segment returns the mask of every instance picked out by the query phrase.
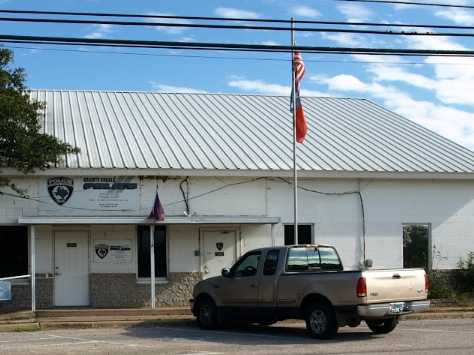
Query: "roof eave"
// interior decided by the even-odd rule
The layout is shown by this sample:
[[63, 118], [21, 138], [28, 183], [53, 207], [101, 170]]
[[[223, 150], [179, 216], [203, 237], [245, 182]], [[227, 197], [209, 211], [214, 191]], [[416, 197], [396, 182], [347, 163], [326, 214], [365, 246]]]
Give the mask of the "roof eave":
[[[1, 176], [11, 177], [42, 176], [56, 176], [60, 175], [71, 176], [174, 176], [215, 177], [275, 177], [292, 178], [293, 174], [293, 170], [238, 170], [224, 169], [220, 170], [216, 169], [179, 169], [139, 168], [133, 169], [111, 168], [55, 168], [36, 172], [32, 174], [25, 175], [12, 169], [5, 169], [0, 172]], [[442, 180], [474, 180], [474, 172], [402, 172], [398, 171], [390, 172], [365, 171], [307, 170], [299, 170], [297, 175], [301, 178], [323, 178], [346, 179], [418, 179], [425, 180], [429, 179]]]

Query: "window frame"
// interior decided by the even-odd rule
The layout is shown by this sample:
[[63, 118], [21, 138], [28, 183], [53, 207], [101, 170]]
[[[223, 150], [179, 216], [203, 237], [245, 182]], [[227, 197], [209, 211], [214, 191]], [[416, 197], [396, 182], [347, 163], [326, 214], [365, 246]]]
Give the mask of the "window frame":
[[231, 268], [229, 272], [230, 277], [233, 278], [243, 278], [256, 277], [259, 275], [259, 271], [261, 267], [262, 261], [263, 258], [260, 258], [260, 259], [257, 265], [257, 270], [255, 275], [247, 276], [237, 276], [235, 275], [235, 271], [245, 259], [249, 256], [254, 255], [258, 255], [262, 257], [263, 254], [261, 250], [253, 250], [255, 251], [250, 251], [241, 256], [237, 261]]
[[[307, 247], [301, 246], [294, 246], [287, 249], [287, 253], [286, 253], [284, 269], [283, 273], [287, 274], [308, 273], [318, 273], [339, 272], [344, 271], [344, 266], [341, 259], [339, 254], [336, 248], [331, 246], [325, 245], [321, 245], [321, 247], [330, 248], [334, 250], [335, 254], [338, 258], [341, 268], [338, 270], [325, 270], [321, 269], [316, 271], [317, 270], [295, 271], [288, 271], [288, 262], [290, 254], [291, 249], [301, 248], [302, 249], [308, 249]], [[321, 259], [318, 251], [319, 258], [321, 263]]]
[[432, 225], [430, 222], [424, 223], [417, 222], [415, 223], [405, 223], [405, 222], [401, 224], [401, 248], [402, 262], [402, 266], [403, 268], [404, 260], [404, 249], [403, 245], [404, 239], [404, 228], [408, 226], [420, 226], [427, 227], [428, 231], [428, 256], [427, 254], [428, 259], [427, 268], [430, 272], [433, 268], [433, 253], [432, 232]]
[[[268, 276], [274, 276], [278, 270], [278, 266], [281, 259], [281, 250], [276, 248], [271, 249], [267, 250], [263, 259], [262, 270], [262, 275], [263, 277]], [[268, 255], [273, 252], [277, 252], [277, 256], [275, 268], [274, 272], [270, 274], [266, 274], [265, 271], [265, 265]]]
[[[298, 223], [298, 227], [301, 226], [310, 226], [311, 230], [311, 243], [309, 244], [314, 244], [315, 242], [315, 223], [309, 223], [301, 222], [303, 223]], [[296, 243], [294, 244], [285, 244], [285, 228], [286, 226], [290, 226], [294, 228], [294, 223], [283, 223], [283, 245], [287, 246], [294, 245], [307, 245], [305, 244], [299, 244], [298, 242], [300, 241], [295, 241]]]
[[[169, 254], [170, 248], [169, 241], [170, 239], [169, 234], [169, 230], [168, 225], [155, 225], [155, 229], [158, 226], [165, 229], [166, 251], [166, 277], [160, 276], [155, 276], [155, 284], [165, 284], [169, 282], [169, 273], [170, 275], [169, 266]], [[139, 276], [139, 244], [138, 240], [139, 236], [138, 237], [139, 228], [144, 226], [142, 225], [136, 225], [135, 232], [135, 241], [136, 253], [135, 251], [136, 260], [135, 264], [136, 282], [139, 284], [151, 284], [151, 277], [143, 277]], [[149, 229], [149, 225], [145, 225], [148, 227]], [[155, 256], [155, 262], [156, 260], [156, 254]]]

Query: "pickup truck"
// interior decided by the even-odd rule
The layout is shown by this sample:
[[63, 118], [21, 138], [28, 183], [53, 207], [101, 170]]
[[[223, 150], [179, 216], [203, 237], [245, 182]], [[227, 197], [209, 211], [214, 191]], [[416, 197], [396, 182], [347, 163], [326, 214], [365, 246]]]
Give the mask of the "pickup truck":
[[313, 337], [321, 339], [328, 339], [335, 336], [339, 327], [346, 326], [357, 327], [363, 320], [373, 332], [379, 334], [389, 333], [395, 328], [401, 315], [428, 309], [430, 304], [427, 299], [428, 289], [428, 279], [424, 269], [401, 269], [344, 271], [340, 258], [334, 247], [326, 245], [297, 245], [257, 249], [247, 252], [229, 269], [222, 269], [222, 275], [201, 281], [195, 285], [191, 302], [192, 311], [200, 327], [210, 329], [225, 325], [230, 321], [242, 321], [267, 325], [286, 319], [304, 319], [308, 330]]

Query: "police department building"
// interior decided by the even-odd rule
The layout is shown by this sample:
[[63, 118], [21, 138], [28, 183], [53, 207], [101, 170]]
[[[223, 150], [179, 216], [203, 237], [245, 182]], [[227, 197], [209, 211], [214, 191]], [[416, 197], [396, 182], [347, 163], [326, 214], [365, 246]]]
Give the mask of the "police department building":
[[[25, 191], [24, 195], [4, 189], [0, 197], [0, 279], [24, 275], [33, 276], [11, 280], [11, 299], [0, 301], [0, 310], [13, 308], [82, 306], [114, 308], [187, 305], [194, 284], [201, 279], [217, 275], [248, 250], [271, 245], [323, 243], [336, 246], [347, 270], [359, 268], [364, 258], [372, 258], [375, 268], [413, 266], [443, 269], [452, 268], [474, 246], [474, 153], [367, 100], [340, 98], [303, 98], [310, 131], [304, 143], [298, 145], [299, 201], [298, 241], [293, 235], [292, 160], [292, 129], [287, 97], [221, 94], [181, 94], [81, 91], [32, 91], [32, 97], [47, 104], [41, 117], [44, 131], [80, 148], [80, 152], [66, 157], [55, 167], [25, 175], [6, 170], [0, 172]], [[164, 219], [148, 218], [158, 195], [164, 212]], [[425, 256], [413, 261], [413, 254]], [[415, 244], [410, 244], [415, 237], [421, 239]]]

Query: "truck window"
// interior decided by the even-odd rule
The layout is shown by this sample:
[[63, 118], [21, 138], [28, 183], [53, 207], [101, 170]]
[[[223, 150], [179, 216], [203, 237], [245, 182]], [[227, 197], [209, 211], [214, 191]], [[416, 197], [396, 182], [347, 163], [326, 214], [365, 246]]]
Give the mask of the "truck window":
[[270, 250], [269, 252], [268, 250], [265, 260], [263, 270], [263, 275], [272, 275], [276, 273], [279, 256], [279, 250]]
[[286, 271], [292, 272], [296, 272], [307, 271], [308, 267], [308, 258], [306, 252], [306, 248], [290, 248], [289, 251]]
[[317, 247], [319, 248], [311, 247], [307, 248], [299, 247], [289, 248], [286, 270], [288, 272], [303, 272], [320, 271], [343, 270], [342, 265], [336, 252], [333, 248], [327, 247]]
[[258, 250], [257, 252], [253, 252], [246, 255], [241, 259], [240, 259], [236, 265], [232, 268], [231, 273], [234, 277], [247, 277], [256, 275], [261, 254]]
[[321, 262], [321, 269], [324, 270], [342, 270], [343, 268], [338, 255], [334, 248], [328, 247], [320, 247], [318, 248]]

